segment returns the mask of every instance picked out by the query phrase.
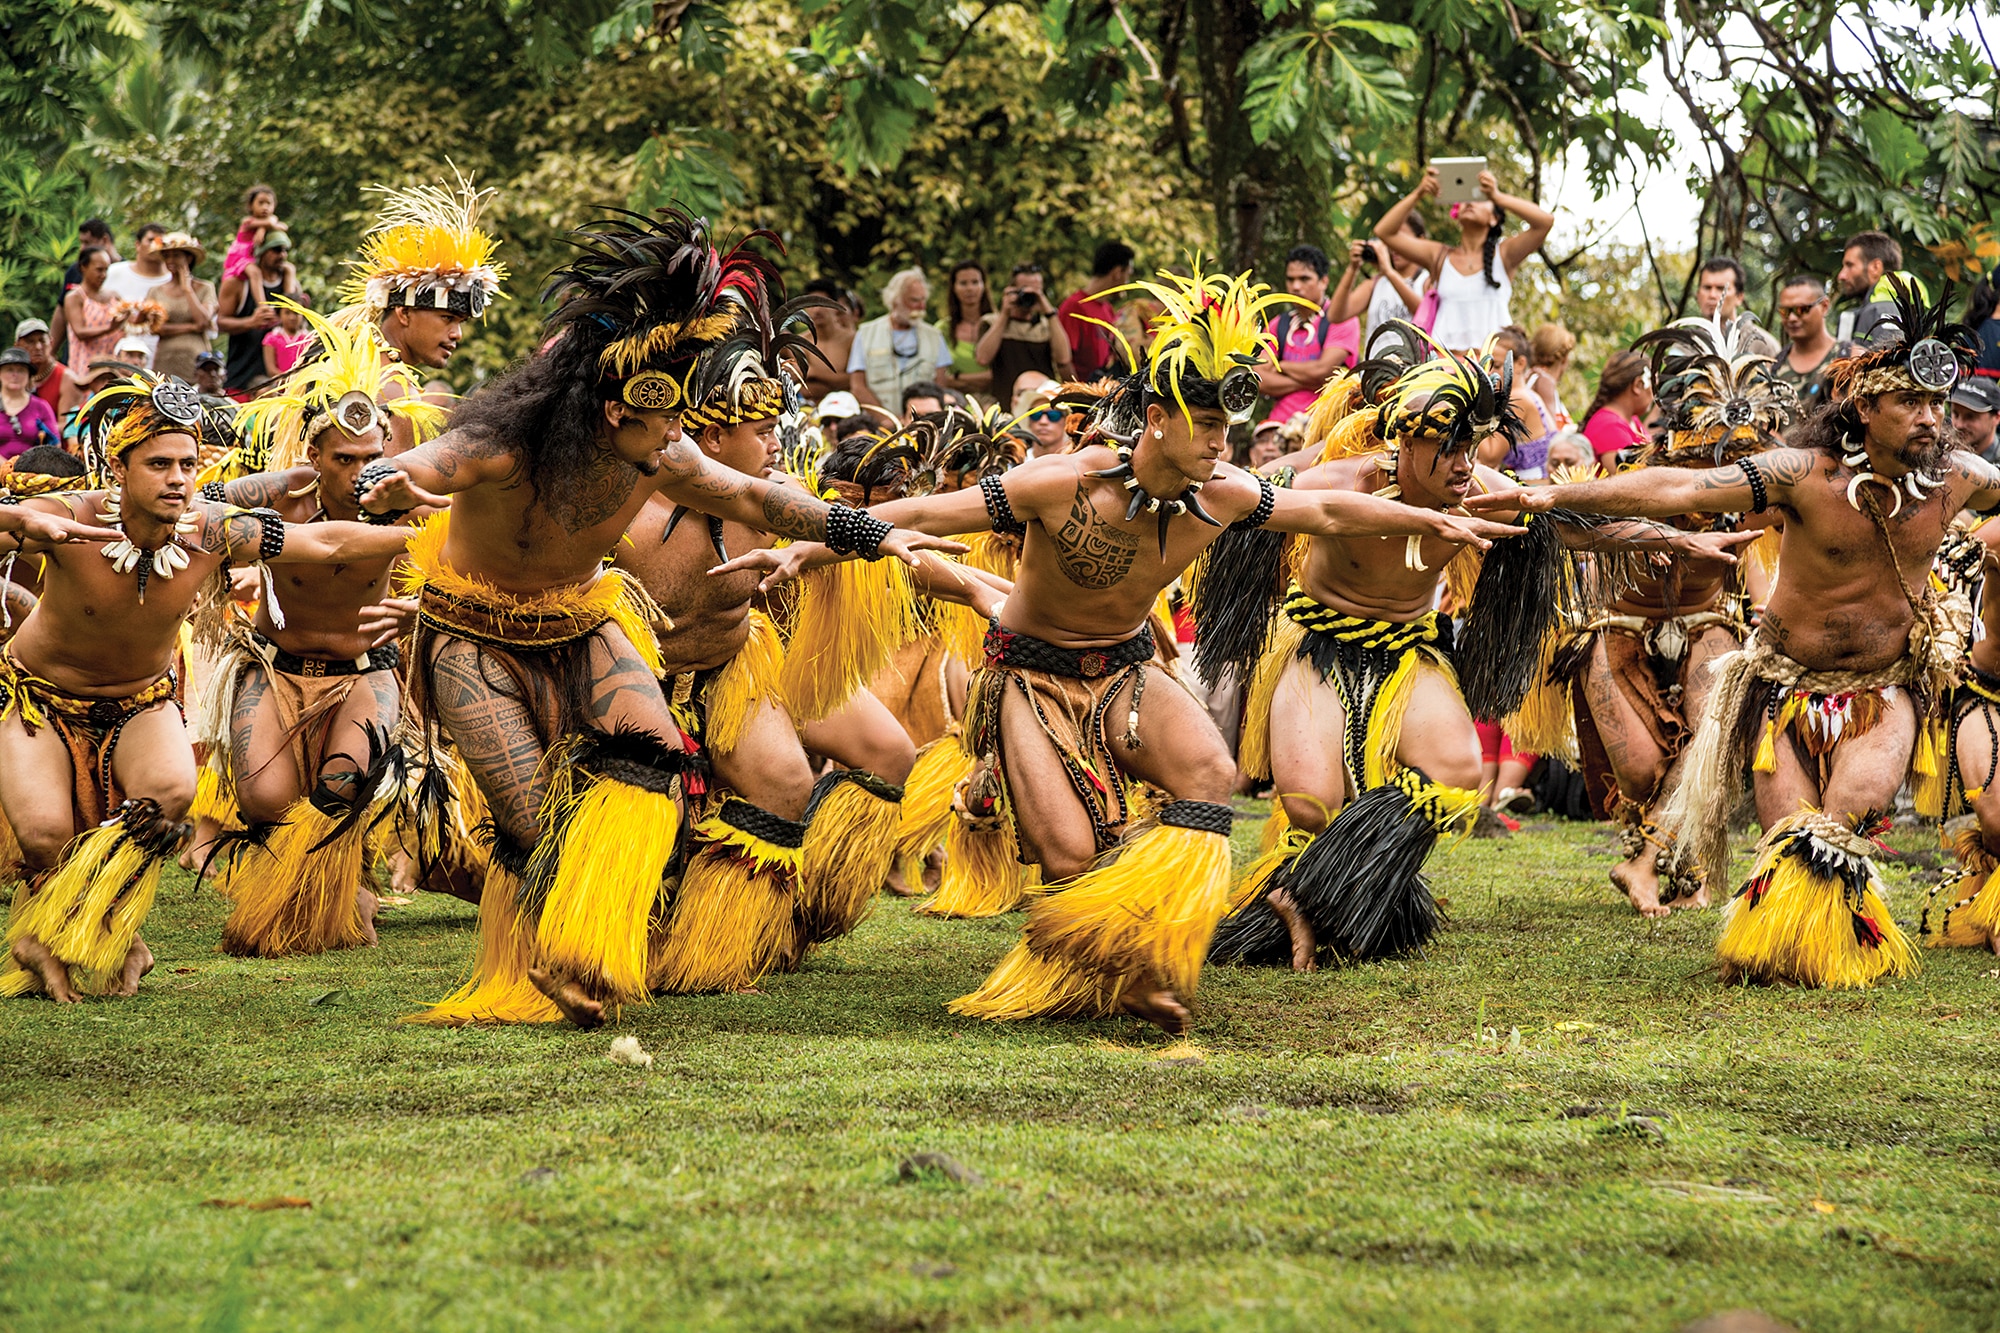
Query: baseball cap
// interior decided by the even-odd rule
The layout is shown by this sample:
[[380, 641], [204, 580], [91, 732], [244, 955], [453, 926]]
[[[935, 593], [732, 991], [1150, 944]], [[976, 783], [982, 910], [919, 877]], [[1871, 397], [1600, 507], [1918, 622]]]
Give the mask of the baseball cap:
[[1268, 418], [1257, 423], [1253, 429], [1253, 438], [1261, 438], [1269, 434], [1276, 434], [1282, 427], [1284, 423]]
[[0, 367], [17, 365], [25, 367], [32, 367], [32, 361], [27, 352], [23, 349], [16, 347], [10, 347], [0, 352]]
[[275, 247], [289, 250], [293, 247], [288, 234], [282, 231], [274, 230], [267, 232], [257, 248], [256, 253], [260, 255]]
[[1975, 411], [1986, 413], [2000, 411], [2000, 380], [1987, 376], [1974, 376], [1962, 378], [1950, 395], [1950, 402]]
[[14, 338], [16, 342], [37, 333], [46, 334], [50, 331], [47, 322], [37, 318], [28, 318], [20, 321], [15, 327]]
[[220, 368], [226, 366], [226, 359], [222, 353], [212, 350], [208, 350], [196, 354], [193, 363], [196, 368]]
[[825, 396], [821, 401], [816, 412], [816, 418], [820, 420], [852, 418], [860, 414], [861, 408], [857, 398], [853, 393], [845, 391], [836, 391]]

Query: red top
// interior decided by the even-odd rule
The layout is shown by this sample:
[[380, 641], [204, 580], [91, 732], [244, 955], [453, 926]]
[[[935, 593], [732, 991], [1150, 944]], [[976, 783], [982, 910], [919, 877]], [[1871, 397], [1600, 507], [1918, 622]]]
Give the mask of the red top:
[[1645, 444], [1649, 437], [1638, 421], [1627, 417], [1606, 406], [1594, 413], [1584, 427], [1583, 433], [1591, 441], [1595, 455], [1601, 464], [1620, 450]]
[[1088, 322], [1093, 319], [1108, 324], [1115, 323], [1116, 313], [1110, 302], [1080, 290], [1063, 299], [1058, 308], [1058, 315], [1071, 347], [1076, 377], [1079, 381], [1090, 382], [1101, 376], [1111, 361], [1113, 345], [1110, 332], [1099, 324]]
[[60, 417], [60, 398], [63, 381], [60, 362], [33, 391], [34, 395], [46, 402], [52, 413]]

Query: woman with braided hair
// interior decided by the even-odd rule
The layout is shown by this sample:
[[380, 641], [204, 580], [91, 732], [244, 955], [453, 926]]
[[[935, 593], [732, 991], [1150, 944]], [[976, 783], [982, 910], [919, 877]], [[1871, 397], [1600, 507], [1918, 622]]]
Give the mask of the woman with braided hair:
[[[1394, 252], [1422, 266], [1429, 275], [1439, 303], [1431, 333], [1443, 347], [1452, 352], [1479, 351], [1496, 330], [1513, 322], [1510, 310], [1513, 274], [1542, 244], [1554, 224], [1553, 214], [1531, 201], [1501, 192], [1492, 171], [1482, 171], [1477, 182], [1485, 198], [1451, 205], [1451, 214], [1461, 233], [1455, 245], [1413, 234], [1403, 224], [1420, 201], [1438, 194], [1439, 178], [1435, 166], [1427, 166], [1418, 187], [1388, 210], [1374, 228], [1374, 234]], [[1528, 229], [1511, 237], [1503, 235], [1509, 212], [1526, 221]]]

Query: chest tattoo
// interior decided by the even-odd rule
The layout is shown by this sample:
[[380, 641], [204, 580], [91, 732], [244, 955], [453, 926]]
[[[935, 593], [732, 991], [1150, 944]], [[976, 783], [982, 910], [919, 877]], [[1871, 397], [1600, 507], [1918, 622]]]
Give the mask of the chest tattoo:
[[631, 497], [639, 475], [638, 470], [621, 459], [601, 456], [573, 474], [556, 476], [543, 483], [542, 500], [552, 520], [568, 532], [579, 533], [604, 522], [615, 516]]
[[1086, 486], [1079, 482], [1069, 515], [1053, 535], [1056, 554], [1061, 570], [1072, 582], [1085, 589], [1102, 590], [1116, 586], [1131, 568], [1139, 547], [1139, 538], [1113, 527], [1094, 510]]

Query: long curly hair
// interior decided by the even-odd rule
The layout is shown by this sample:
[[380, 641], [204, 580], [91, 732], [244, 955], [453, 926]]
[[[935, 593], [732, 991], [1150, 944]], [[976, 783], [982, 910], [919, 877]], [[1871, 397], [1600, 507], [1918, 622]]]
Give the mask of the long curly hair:
[[598, 387], [597, 360], [602, 345], [564, 334], [545, 350], [524, 360], [456, 404], [448, 426], [507, 446], [518, 456], [522, 477], [539, 497], [544, 478], [577, 473], [591, 465], [600, 451], [600, 430], [606, 398]]
[[1851, 400], [1837, 400], [1825, 403], [1799, 420], [1787, 434], [1785, 442], [1789, 447], [1814, 451], [1836, 459], [1848, 452], [1852, 441], [1862, 428]]

